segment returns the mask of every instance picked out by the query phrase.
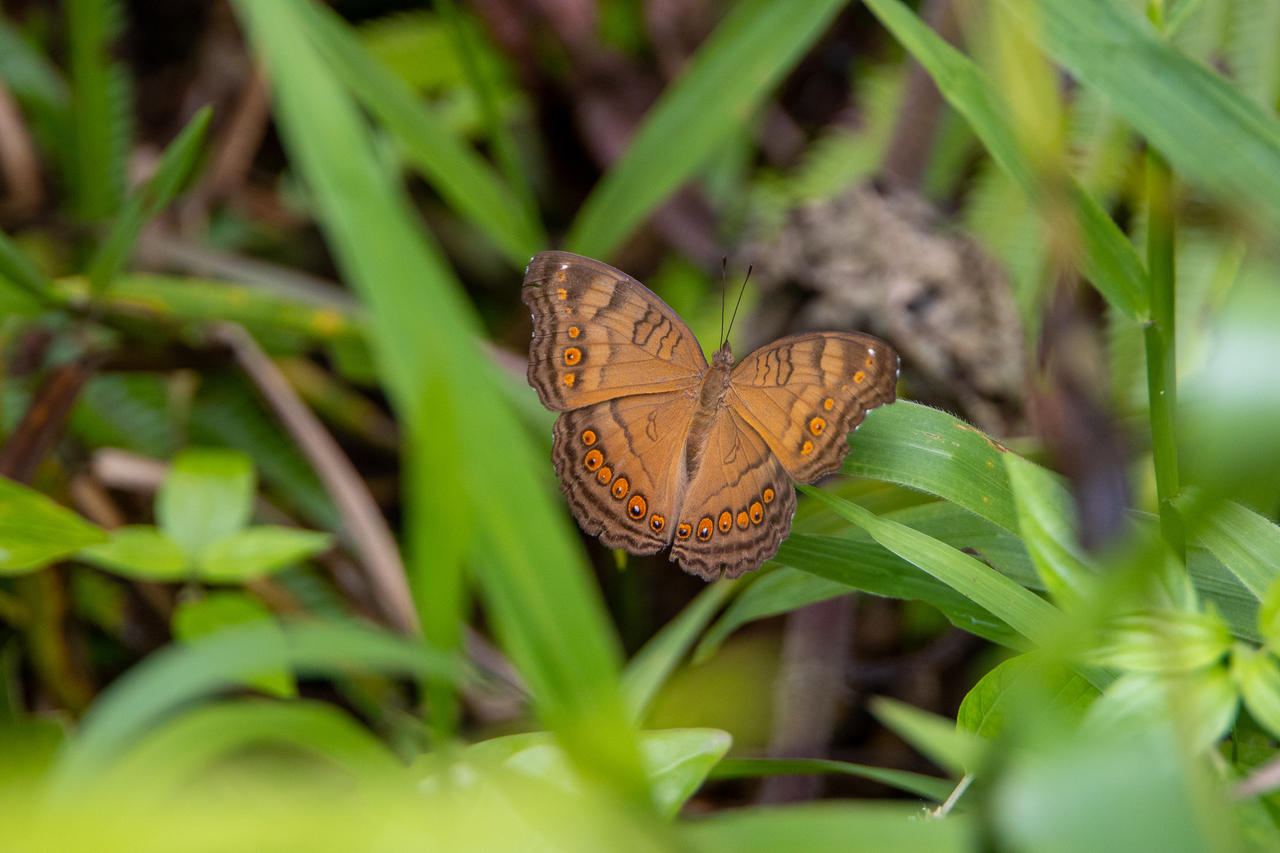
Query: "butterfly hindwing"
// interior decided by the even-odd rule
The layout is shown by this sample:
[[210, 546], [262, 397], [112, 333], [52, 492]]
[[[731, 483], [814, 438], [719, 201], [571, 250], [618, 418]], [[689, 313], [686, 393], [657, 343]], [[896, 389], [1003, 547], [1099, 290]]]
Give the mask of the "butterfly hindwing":
[[562, 489], [581, 528], [611, 548], [623, 548], [635, 554], [653, 554], [672, 542], [683, 473], [683, 452], [697, 399], [681, 391], [618, 398], [561, 414], [553, 430], [553, 461]]
[[845, 332], [824, 332], [788, 336], [751, 353], [733, 368], [726, 403], [760, 434], [794, 480], [807, 483], [838, 470], [849, 449], [847, 436], [864, 418], [868, 410], [895, 400], [899, 356], [888, 344], [870, 335]]
[[790, 479], [759, 433], [728, 408], [720, 407], [708, 426], [705, 446], [697, 461], [682, 502], [670, 556], [685, 570], [711, 580], [721, 577], [735, 577], [755, 569], [775, 554], [788, 533], [795, 507], [795, 491]]
[[696, 387], [708, 365], [693, 334], [675, 312], [639, 282], [605, 263], [565, 252], [551, 251], [537, 254], [528, 265], [521, 294], [532, 315], [533, 327], [528, 378], [544, 405], [552, 411], [565, 411], [620, 397]]

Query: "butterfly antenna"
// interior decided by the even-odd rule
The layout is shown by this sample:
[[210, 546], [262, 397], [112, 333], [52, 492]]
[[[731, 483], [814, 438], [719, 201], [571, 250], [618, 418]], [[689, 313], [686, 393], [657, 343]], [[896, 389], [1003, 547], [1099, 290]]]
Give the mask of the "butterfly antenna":
[[[750, 278], [750, 276], [754, 265], [749, 265], [747, 272], [740, 290], [738, 298], [735, 304], [735, 308], [729, 322], [729, 331], [731, 329], [743, 297], [746, 285]], [[725, 340], [727, 341], [728, 332], [725, 332]]]
[[727, 261], [727, 256], [722, 256], [722, 286], [721, 290], [722, 300], [721, 323], [720, 328], [722, 344], [726, 340], [725, 333], [725, 297], [726, 289]]

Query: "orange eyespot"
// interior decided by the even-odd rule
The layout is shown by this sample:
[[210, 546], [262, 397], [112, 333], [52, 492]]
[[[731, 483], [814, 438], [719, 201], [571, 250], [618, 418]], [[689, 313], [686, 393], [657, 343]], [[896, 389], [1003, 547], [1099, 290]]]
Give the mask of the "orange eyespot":
[[763, 490], [762, 497], [764, 503], [768, 504], [772, 502], [775, 496], [774, 490], [770, 487], [767, 487]]
[[733, 521], [732, 514], [729, 510], [724, 510], [719, 516], [717, 524], [718, 528], [722, 533], [727, 532], [731, 529]]
[[[560, 301], [567, 299], [567, 290], [564, 288], [557, 288], [557, 296]], [[563, 277], [558, 280], [563, 280]], [[563, 273], [560, 274], [563, 275]]]
[[808, 440], [805, 440], [801, 448], [801, 454], [806, 455], [812, 452], [813, 448], [812, 442]]
[[634, 519], [638, 519], [643, 518], [646, 513], [647, 505], [645, 500], [642, 496], [637, 494], [632, 497], [628, 504], [628, 513]]
[[834, 398], [826, 398], [823, 402], [823, 407], [825, 411], [831, 411], [834, 405]]
[[866, 374], [862, 371], [857, 371], [853, 377], [853, 381], [857, 384], [861, 384], [866, 379]]
[[711, 517], [705, 517], [700, 520], [697, 529], [697, 538], [702, 541], [707, 541], [711, 537], [713, 530], [713, 523]]
[[593, 472], [599, 469], [604, 464], [604, 458], [602, 453], [598, 449], [594, 449], [587, 452], [584, 458], [584, 465], [588, 470]]
[[611, 493], [615, 499], [621, 499], [625, 497], [629, 489], [629, 481], [623, 476], [619, 476], [611, 488]]
[[597, 471], [596, 475], [599, 482], [606, 485], [611, 481], [613, 473], [611, 468], [606, 465]]
[[746, 510], [741, 510], [737, 513], [736, 520], [737, 526], [741, 529], [747, 529], [749, 522], [749, 517]]
[[597, 440], [597, 435], [593, 430], [587, 429], [582, 434], [581, 438], [584, 445], [589, 446], [594, 445]]
[[576, 379], [574, 372], [566, 373], [563, 379], [564, 384], [568, 387], [573, 387]]
[[678, 539], [687, 539], [692, 533], [692, 526], [688, 523], [680, 523], [677, 527], [676, 535]]
[[570, 338], [575, 339], [579, 337], [580, 333], [580, 328], [576, 326], [570, 326], [567, 331]]
[[763, 515], [763, 507], [760, 501], [754, 501], [749, 508], [750, 519], [751, 523], [758, 524], [762, 521]]
[[826, 421], [820, 417], [813, 417], [809, 423], [809, 428], [812, 434], [816, 436], [821, 435], [826, 425]]
[[869, 368], [873, 366], [874, 362], [874, 357], [868, 357], [865, 361], [865, 366]]
[[658, 514], [653, 514], [650, 518], [650, 527], [654, 532], [659, 533], [665, 528], [665, 521], [664, 517]]
[[575, 365], [581, 361], [582, 353], [577, 347], [568, 347], [564, 353], [564, 360], [567, 365], [571, 366]]

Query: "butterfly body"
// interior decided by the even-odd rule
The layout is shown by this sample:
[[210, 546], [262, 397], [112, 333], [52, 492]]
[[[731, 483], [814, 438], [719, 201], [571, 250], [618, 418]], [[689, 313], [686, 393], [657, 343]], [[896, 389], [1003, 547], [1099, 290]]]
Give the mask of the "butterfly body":
[[727, 341], [708, 362], [690, 330], [664, 302], [633, 278], [601, 262], [563, 252], [543, 252], [530, 261], [522, 294], [534, 322], [528, 379], [546, 407], [561, 414], [553, 428], [553, 461], [562, 489], [580, 526], [607, 546], [647, 555], [668, 547], [683, 569], [709, 579], [738, 576], [773, 556], [788, 532], [796, 503], [792, 479], [809, 482], [838, 469], [848, 448], [846, 436], [873, 406], [893, 401], [898, 359], [889, 345], [870, 336], [844, 332], [800, 334], [779, 340], [748, 355], [736, 365]]

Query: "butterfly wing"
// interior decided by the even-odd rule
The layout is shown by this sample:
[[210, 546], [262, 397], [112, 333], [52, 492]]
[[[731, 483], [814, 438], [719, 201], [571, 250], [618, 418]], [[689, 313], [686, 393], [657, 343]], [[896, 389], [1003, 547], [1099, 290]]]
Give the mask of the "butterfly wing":
[[537, 254], [528, 265], [521, 295], [532, 314], [533, 324], [528, 380], [548, 410], [565, 411], [635, 394], [651, 394], [696, 387], [708, 366], [699, 344], [684, 322], [659, 297], [630, 276], [602, 262], [565, 252], [551, 251]]
[[762, 437], [793, 479], [807, 483], [838, 470], [849, 449], [847, 434], [861, 423], [869, 409], [894, 401], [899, 361], [896, 352], [886, 343], [872, 336], [841, 331], [788, 336], [753, 352], [733, 368], [725, 402]]
[[781, 463], [758, 432], [737, 413], [724, 406], [717, 408], [707, 430], [705, 446], [698, 458], [682, 502], [670, 558], [678, 561], [684, 570], [712, 580], [722, 577], [735, 577], [755, 569], [775, 554], [789, 531], [795, 507], [795, 491]]
[[553, 428], [553, 462], [563, 491], [577, 521], [586, 533], [598, 536], [604, 545], [638, 554], [654, 553], [671, 543], [680, 496], [679, 485], [684, 479], [684, 449], [697, 399], [681, 391], [616, 398], [561, 414]]

